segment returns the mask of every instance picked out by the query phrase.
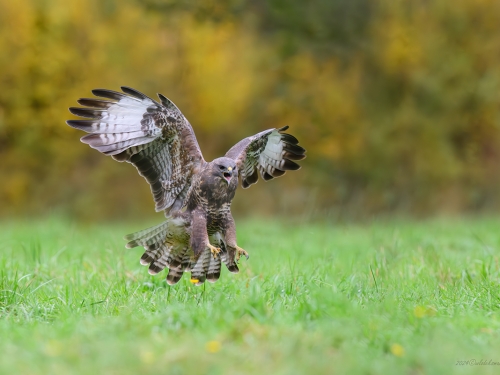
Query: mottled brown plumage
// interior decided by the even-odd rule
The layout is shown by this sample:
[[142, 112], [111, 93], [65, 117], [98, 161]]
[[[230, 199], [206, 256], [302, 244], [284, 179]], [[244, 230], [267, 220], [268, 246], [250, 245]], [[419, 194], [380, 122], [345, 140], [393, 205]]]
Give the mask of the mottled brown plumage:
[[67, 120], [68, 125], [91, 134], [82, 137], [81, 141], [121, 162], [125, 161], [133, 164], [150, 185], [157, 211], [164, 210], [167, 220], [161, 224], [126, 236], [128, 248], [143, 246], [146, 250], [141, 259], [141, 264], [149, 266], [149, 273], [155, 274], [168, 267], [167, 283], [176, 284], [187, 270], [191, 273], [191, 281], [200, 286], [205, 280], [215, 282], [220, 276], [222, 260], [231, 272], [238, 272], [237, 262], [242, 255], [248, 256], [247, 252], [237, 245], [235, 226], [230, 207], [235, 193], [240, 175], [243, 189], [257, 182], [259, 173], [265, 181], [281, 176], [288, 170], [295, 170], [301, 168], [294, 161], [305, 159], [305, 150], [299, 146], [296, 138], [283, 132], [289, 127], [270, 129], [244, 139], [231, 148], [225, 156], [208, 163], [204, 160], [191, 125], [179, 110], [170, 100], [158, 93], [161, 104], [131, 88], [122, 87], [123, 93], [102, 89], [93, 90], [94, 95], [108, 99], [81, 99], [77, 102], [86, 108], [74, 107], [70, 108], [71, 113], [89, 120]]

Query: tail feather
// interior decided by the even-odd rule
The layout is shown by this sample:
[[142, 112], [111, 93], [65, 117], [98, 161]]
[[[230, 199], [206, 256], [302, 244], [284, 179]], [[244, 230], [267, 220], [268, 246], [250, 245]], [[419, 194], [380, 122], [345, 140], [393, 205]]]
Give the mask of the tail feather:
[[156, 274], [166, 268], [177, 268], [183, 272], [182, 268], [178, 268], [182, 261], [183, 254], [188, 251], [189, 247], [184, 244], [174, 244], [176, 245], [165, 246], [160, 256], [153, 260], [154, 261], [150, 264], [149, 271], [153, 270]]
[[129, 234], [124, 237], [125, 240], [129, 241], [126, 246], [128, 248], [133, 248], [139, 246], [143, 246], [151, 244], [156, 241], [151, 242], [150, 239], [156, 238], [157, 236], [161, 236], [165, 237], [167, 233], [168, 229], [168, 219], [167, 221], [152, 227], [136, 232]]
[[146, 250], [146, 251], [141, 258], [141, 260], [143, 259], [146, 261], [141, 261], [141, 264], [145, 263], [146, 267], [149, 263], [148, 274], [155, 275], [163, 270], [166, 266], [165, 262], [164, 257], [168, 257], [172, 247], [167, 244], [163, 243], [156, 249], [152, 251]]
[[228, 270], [232, 273], [238, 273], [239, 271], [239, 269], [235, 260], [234, 253], [232, 254], [228, 254], [230, 253], [226, 252], [222, 254], [222, 260], [225, 264]]
[[191, 252], [186, 252], [188, 253], [185, 253], [182, 259], [181, 264], [182, 268], [187, 272], [191, 272], [194, 265], [194, 264], [192, 261], [192, 259]]
[[179, 282], [183, 275], [184, 271], [180, 270], [176, 268], [170, 268], [166, 280], [169, 285], [173, 285]]
[[140, 260], [140, 264], [144, 266], [148, 266], [149, 265], [157, 259], [161, 253], [161, 247], [157, 247], [150, 249], [149, 247], [147, 250], [141, 257]]
[[142, 265], [148, 266], [148, 272], [153, 275], [157, 274], [167, 267], [171, 270], [167, 276], [167, 281], [171, 286], [179, 281], [185, 269], [190, 263], [190, 258], [189, 236], [186, 232], [185, 219], [168, 217], [166, 221], [158, 225], [125, 236], [125, 239], [129, 241], [126, 246], [128, 248], [143, 246], [146, 250], [143, 254], [140, 261]]
[[167, 267], [177, 269], [183, 272], [185, 270], [185, 266], [183, 262], [184, 258], [186, 255], [190, 256], [190, 247], [186, 245], [182, 244], [176, 248], [174, 248], [172, 252], [168, 263], [170, 265]]
[[142, 246], [146, 249], [140, 260], [142, 265], [148, 266], [148, 272], [154, 275], [167, 268], [169, 269], [166, 280], [169, 285], [174, 285], [181, 279], [184, 272], [191, 272], [191, 281], [196, 285], [201, 285], [207, 280], [212, 283], [217, 281], [221, 274], [221, 263], [224, 262], [229, 271], [235, 273], [239, 272], [235, 259], [235, 249], [227, 247], [221, 235], [217, 233], [209, 238], [211, 244], [221, 249], [221, 253], [215, 257], [208, 248], [203, 251], [199, 258], [195, 259], [189, 243], [189, 235], [186, 230], [186, 224], [185, 219], [168, 217], [166, 221], [158, 225], [128, 235], [124, 238], [129, 241], [125, 247], [130, 248]]
[[219, 256], [215, 257], [211, 256], [210, 258], [210, 262], [208, 268], [206, 278], [209, 282], [213, 283], [217, 281], [220, 277], [221, 271], [221, 260]]
[[207, 273], [209, 266], [210, 262], [210, 258], [213, 257], [208, 247], [200, 256], [192, 268], [191, 273], [191, 279], [194, 284], [198, 286], [203, 284], [206, 279]]

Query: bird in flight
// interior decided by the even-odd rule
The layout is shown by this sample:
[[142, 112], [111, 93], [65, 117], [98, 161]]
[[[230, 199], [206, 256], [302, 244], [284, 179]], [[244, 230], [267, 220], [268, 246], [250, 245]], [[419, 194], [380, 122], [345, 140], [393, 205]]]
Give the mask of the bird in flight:
[[305, 151], [295, 137], [284, 132], [288, 126], [277, 129], [269, 129], [244, 139], [233, 146], [225, 155], [210, 162], [205, 161], [190, 123], [173, 102], [158, 93], [160, 103], [129, 87], [121, 87], [122, 92], [103, 89], [92, 90], [93, 95], [106, 99], [84, 98], [77, 100], [82, 107], [70, 107], [70, 113], [87, 119], [66, 121], [69, 126], [91, 133], [80, 138], [82, 142], [120, 162], [127, 162], [133, 164], [150, 185], [156, 211], [164, 211], [167, 220], [156, 226], [126, 236], [127, 248], [142, 246], [145, 250], [140, 260], [141, 264], [149, 266], [149, 273], [154, 275], [166, 268], [169, 269], [166, 279], [169, 285], [177, 284], [184, 272], [191, 272], [191, 282], [199, 286], [206, 280], [214, 282], [220, 278], [222, 260], [230, 272], [238, 273], [237, 263], [242, 255], [248, 257], [248, 253], [237, 245], [235, 223], [230, 210], [231, 203], [240, 180], [244, 189], [257, 182], [259, 173], [265, 181], [284, 175], [287, 170], [296, 170], [301, 167], [294, 161], [305, 159]]

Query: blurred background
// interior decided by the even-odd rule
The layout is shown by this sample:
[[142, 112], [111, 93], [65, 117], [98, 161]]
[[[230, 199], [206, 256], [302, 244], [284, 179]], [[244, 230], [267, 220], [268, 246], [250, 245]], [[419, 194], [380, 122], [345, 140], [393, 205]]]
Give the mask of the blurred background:
[[154, 209], [149, 187], [132, 166], [118, 163], [79, 142], [82, 133], [65, 125], [65, 120], [75, 118], [67, 111], [81, 97], [92, 97], [90, 89], [131, 86], [153, 97], [158, 91], [173, 100], [191, 122], [207, 161], [220, 156], [240, 139], [265, 129], [287, 125], [309, 153], [300, 170], [268, 183], [260, 183], [245, 191], [239, 189], [234, 204], [235, 215], [298, 215], [309, 218], [357, 218], [390, 214], [416, 216], [500, 211], [500, 2], [496, 0], [379, 1], [373, 0], [320, 0], [307, 2], [276, 0], [161, 1], [157, 0], [0, 0], [0, 217], [60, 214], [84, 220], [151, 217]]

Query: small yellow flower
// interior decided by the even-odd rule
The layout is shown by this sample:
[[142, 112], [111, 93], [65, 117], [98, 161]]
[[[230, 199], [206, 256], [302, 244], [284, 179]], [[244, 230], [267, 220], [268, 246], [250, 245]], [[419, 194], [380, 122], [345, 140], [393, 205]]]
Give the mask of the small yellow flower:
[[60, 355], [62, 353], [63, 349], [63, 345], [59, 341], [53, 340], [51, 340], [45, 344], [44, 350], [45, 354], [46, 354], [51, 357], [56, 357]]
[[198, 283], [199, 281], [200, 280], [196, 279], [192, 278], [194, 279], [190, 279], [190, 282], [194, 284]]
[[422, 306], [416, 306], [414, 309], [414, 313], [415, 317], [420, 318], [422, 318], [426, 316], [427, 315], [427, 311], [426, 307]]
[[206, 343], [206, 350], [210, 353], [216, 353], [220, 351], [221, 347], [221, 343], [218, 341], [213, 340]]
[[141, 351], [140, 354], [140, 358], [143, 363], [148, 364], [152, 364], [154, 361], [154, 354], [150, 351]]
[[398, 357], [400, 357], [404, 356], [405, 352], [404, 348], [399, 344], [395, 343], [396, 344], [392, 344], [390, 350], [392, 354]]
[[436, 310], [434, 307], [430, 306], [429, 307], [423, 306], [416, 306], [414, 309], [414, 316], [420, 319], [426, 317], [428, 317], [436, 315]]

